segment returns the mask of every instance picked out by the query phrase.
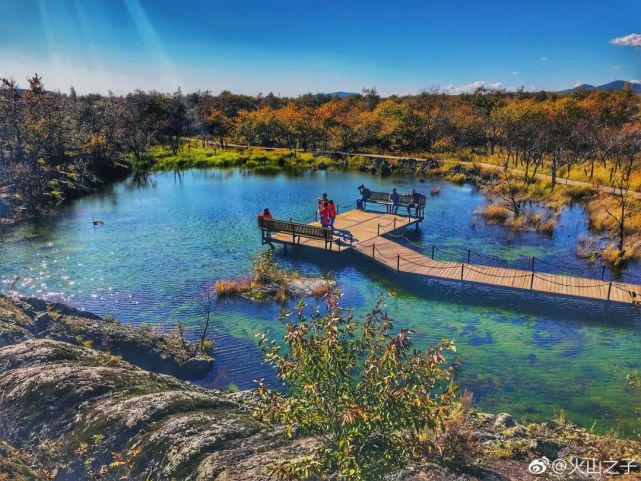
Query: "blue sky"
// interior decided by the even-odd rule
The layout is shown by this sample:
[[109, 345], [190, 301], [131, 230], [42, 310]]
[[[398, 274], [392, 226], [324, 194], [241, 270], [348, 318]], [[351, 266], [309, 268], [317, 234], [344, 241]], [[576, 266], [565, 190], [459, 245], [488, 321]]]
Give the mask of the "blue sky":
[[224, 89], [251, 94], [272, 92], [283, 95], [336, 90], [359, 91], [364, 87], [376, 87], [382, 94], [409, 93], [436, 87], [458, 92], [479, 84], [556, 90], [582, 83], [600, 84], [616, 79], [641, 80], [641, 0], [442, 1], [298, 1], [112, 0], [0, 0], [0, 75], [12, 77], [24, 86], [26, 77], [36, 72], [43, 75], [47, 89], [67, 91], [71, 84], [80, 92], [123, 93], [136, 88], [174, 91], [179, 85], [185, 92], [208, 89], [217, 92]]

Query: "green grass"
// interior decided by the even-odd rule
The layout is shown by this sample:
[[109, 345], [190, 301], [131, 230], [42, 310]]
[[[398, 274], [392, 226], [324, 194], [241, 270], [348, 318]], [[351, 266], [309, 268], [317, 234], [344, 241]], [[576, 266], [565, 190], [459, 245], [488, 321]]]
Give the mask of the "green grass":
[[321, 156], [317, 157], [308, 152], [294, 152], [287, 150], [270, 151], [259, 149], [214, 149], [208, 146], [204, 147], [193, 143], [184, 146], [176, 155], [160, 146], [153, 147], [152, 152], [154, 160], [154, 170], [181, 170], [195, 168], [213, 168], [243, 167], [259, 173], [275, 173], [284, 170], [312, 169], [334, 167], [339, 163], [331, 158]]

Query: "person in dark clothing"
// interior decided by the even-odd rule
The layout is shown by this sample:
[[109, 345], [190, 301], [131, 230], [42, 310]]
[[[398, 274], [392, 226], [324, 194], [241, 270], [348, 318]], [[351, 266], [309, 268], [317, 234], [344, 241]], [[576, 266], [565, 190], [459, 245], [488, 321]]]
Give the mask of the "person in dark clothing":
[[361, 198], [357, 200], [357, 209], [364, 210], [365, 210], [366, 201], [368, 200], [371, 194], [370, 190], [362, 184], [358, 187], [358, 188]]
[[390, 202], [392, 202], [392, 213], [397, 214], [400, 200], [400, 196], [397, 192], [396, 188], [393, 188], [392, 192], [390, 193], [389, 198]]
[[408, 216], [411, 216], [411, 209], [415, 207], [416, 215], [418, 215], [418, 207], [420, 203], [420, 199], [419, 195], [414, 188], [413, 190], [412, 188], [411, 195], [410, 193], [411, 198], [410, 202], [407, 207], [408, 212]]

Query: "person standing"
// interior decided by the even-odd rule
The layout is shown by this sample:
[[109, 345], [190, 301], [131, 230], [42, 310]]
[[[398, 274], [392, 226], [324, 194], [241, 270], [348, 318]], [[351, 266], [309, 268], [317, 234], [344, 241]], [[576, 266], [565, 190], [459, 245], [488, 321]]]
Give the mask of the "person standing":
[[326, 201], [320, 205], [319, 210], [319, 214], [321, 225], [324, 228], [328, 227], [329, 223], [329, 209], [328, 205], [329, 205], [327, 201]]
[[335, 219], [337, 215], [336, 206], [333, 200], [329, 199], [327, 207], [328, 211], [328, 222], [329, 226], [333, 231], [334, 229], [334, 225]]
[[397, 192], [396, 188], [393, 188], [392, 192], [390, 193], [389, 198], [390, 202], [392, 202], [392, 213], [397, 214], [400, 200], [400, 196]]

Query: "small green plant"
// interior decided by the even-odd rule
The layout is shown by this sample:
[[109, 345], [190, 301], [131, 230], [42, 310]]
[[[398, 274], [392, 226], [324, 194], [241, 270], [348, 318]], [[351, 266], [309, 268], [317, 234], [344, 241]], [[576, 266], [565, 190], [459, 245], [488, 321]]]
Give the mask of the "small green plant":
[[286, 349], [265, 334], [260, 336], [260, 345], [267, 362], [275, 367], [287, 390], [286, 394], [269, 391], [261, 380], [257, 392], [262, 401], [256, 413], [259, 417], [285, 424], [290, 435], [314, 435], [320, 440], [321, 446], [311, 454], [272, 467], [272, 474], [281, 479], [305, 479], [311, 476], [352, 481], [375, 480], [401, 467], [411, 459], [429, 450], [431, 434], [441, 429], [455, 402], [455, 386], [451, 383], [457, 364], [447, 364], [445, 351], [456, 351], [453, 342], [446, 339], [424, 352], [413, 349], [410, 339], [411, 331], [403, 328], [395, 335], [382, 298], [361, 324], [350, 313], [339, 306], [339, 296], [331, 291], [324, 299], [326, 306], [325, 313], [317, 306], [307, 318], [305, 305], [300, 302], [294, 311], [284, 315]]
[[252, 269], [254, 282], [260, 285], [269, 285], [271, 284], [280, 285], [284, 283], [286, 274], [278, 265], [274, 260], [272, 250], [267, 250], [256, 255], [253, 260]]
[[85, 339], [80, 336], [76, 336], [75, 340], [77, 344], [81, 346], [89, 349], [93, 349], [94, 344], [92, 339]]

